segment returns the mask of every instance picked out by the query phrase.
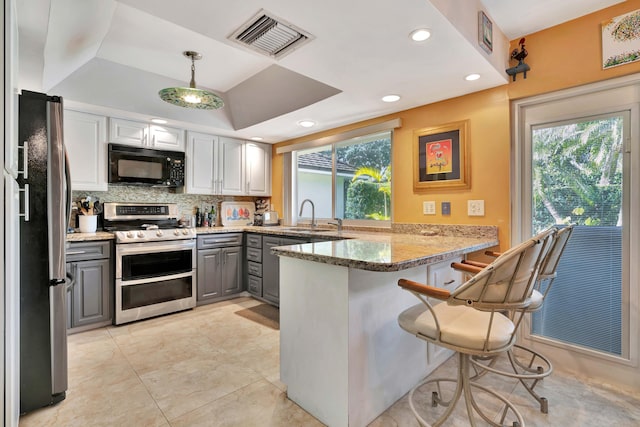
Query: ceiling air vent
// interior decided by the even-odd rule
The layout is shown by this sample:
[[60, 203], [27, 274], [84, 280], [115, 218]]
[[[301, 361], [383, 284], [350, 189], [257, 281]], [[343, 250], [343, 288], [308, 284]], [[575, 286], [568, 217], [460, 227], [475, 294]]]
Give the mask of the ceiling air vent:
[[253, 50], [273, 58], [280, 58], [289, 53], [303, 44], [313, 39], [311, 35], [290, 24], [285, 21], [270, 14], [264, 10], [262, 10], [243, 25], [230, 36], [229, 39]]

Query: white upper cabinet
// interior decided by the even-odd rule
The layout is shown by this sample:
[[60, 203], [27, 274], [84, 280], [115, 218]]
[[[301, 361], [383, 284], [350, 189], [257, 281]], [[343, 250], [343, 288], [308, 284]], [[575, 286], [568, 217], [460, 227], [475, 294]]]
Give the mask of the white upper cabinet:
[[192, 194], [239, 195], [269, 195], [271, 191], [271, 147], [263, 144], [257, 144], [235, 139], [188, 131], [187, 136], [186, 167], [186, 192]]
[[109, 142], [142, 147], [165, 150], [178, 151], [185, 151], [185, 144], [183, 136], [183, 132], [181, 129], [157, 125], [150, 125], [146, 123], [131, 120], [115, 118], [110, 118], [109, 123]]
[[216, 150], [218, 146], [218, 137], [211, 135], [188, 131], [187, 136], [186, 167], [186, 192], [192, 194], [216, 194], [217, 174], [215, 161], [217, 161]]
[[185, 144], [183, 136], [184, 133], [182, 129], [173, 128], [162, 125], [149, 125], [149, 139], [151, 148], [185, 152]]
[[271, 146], [266, 144], [262, 144], [251, 142], [246, 142], [245, 147], [246, 188], [248, 195], [263, 196], [267, 196], [271, 195]]
[[107, 117], [70, 110], [64, 110], [64, 139], [69, 159], [72, 185], [72, 190], [101, 191], [107, 191], [108, 187], [107, 180], [107, 162], [106, 127]]
[[229, 195], [245, 195], [245, 172], [244, 164], [245, 160], [244, 141], [226, 137], [219, 137], [218, 162], [217, 161], [219, 185], [220, 191], [216, 194]]

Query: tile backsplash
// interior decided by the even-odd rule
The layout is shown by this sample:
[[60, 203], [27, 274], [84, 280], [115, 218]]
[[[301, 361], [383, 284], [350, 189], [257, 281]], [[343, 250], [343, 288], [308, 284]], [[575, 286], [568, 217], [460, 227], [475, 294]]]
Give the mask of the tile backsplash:
[[[219, 211], [221, 201], [254, 201], [258, 198], [247, 196], [220, 196], [206, 195], [186, 194], [177, 192], [173, 189], [136, 186], [113, 185], [109, 185], [108, 191], [104, 192], [94, 191], [72, 191], [72, 198], [75, 206], [75, 201], [90, 196], [94, 199], [98, 198], [101, 203], [106, 202], [128, 202], [151, 203], [176, 203], [181, 217], [183, 217], [187, 219], [194, 215], [196, 207], [210, 209], [212, 204], [216, 204], [216, 211]], [[71, 221], [71, 225], [75, 224], [75, 215], [72, 215]]]

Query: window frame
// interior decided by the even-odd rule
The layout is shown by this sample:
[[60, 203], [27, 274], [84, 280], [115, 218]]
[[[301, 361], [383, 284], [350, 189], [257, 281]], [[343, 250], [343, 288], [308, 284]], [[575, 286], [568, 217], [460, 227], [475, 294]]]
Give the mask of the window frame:
[[[297, 184], [296, 180], [297, 166], [297, 158], [295, 152], [310, 148], [331, 147], [332, 157], [332, 203], [331, 212], [335, 215], [335, 195], [336, 191], [335, 186], [336, 169], [335, 162], [335, 147], [341, 143], [357, 137], [363, 137], [389, 131], [389, 137], [391, 141], [390, 154], [390, 165], [393, 161], [393, 151], [394, 129], [401, 126], [401, 119], [394, 119], [372, 125], [343, 132], [289, 146], [280, 147], [276, 150], [276, 154], [283, 154], [283, 220], [285, 225], [309, 224], [311, 220], [298, 221], [299, 205], [301, 201], [297, 201]], [[344, 219], [343, 224], [348, 226], [359, 227], [381, 228], [390, 229], [393, 219], [393, 191], [390, 199], [389, 220]], [[318, 225], [327, 225], [334, 218], [316, 218]]]

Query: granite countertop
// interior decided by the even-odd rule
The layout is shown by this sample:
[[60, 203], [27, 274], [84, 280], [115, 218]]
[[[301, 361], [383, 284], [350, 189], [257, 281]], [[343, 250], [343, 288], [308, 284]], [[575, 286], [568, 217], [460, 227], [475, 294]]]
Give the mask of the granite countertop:
[[427, 265], [472, 252], [498, 245], [497, 237], [476, 237], [430, 236], [396, 233], [370, 233], [357, 231], [351, 232], [343, 232], [345, 240], [329, 241], [278, 247], [272, 248], [272, 253], [277, 255], [371, 271], [397, 271], [421, 265]]
[[98, 231], [93, 233], [83, 233], [79, 232], [69, 233], [66, 234], [66, 241], [69, 242], [100, 241], [101, 240], [115, 240], [115, 236], [112, 232]]
[[[201, 227], [196, 229], [197, 235], [240, 232], [250, 232], [262, 234], [311, 238], [315, 242], [273, 248], [272, 252], [277, 255], [372, 271], [397, 271], [421, 265], [433, 264], [443, 260], [488, 248], [498, 245], [497, 227], [489, 226], [428, 225], [424, 224], [402, 224], [393, 226], [392, 230], [363, 228], [359, 229], [348, 229], [338, 232], [335, 228], [311, 230], [307, 227], [289, 227], [285, 226], [265, 227], [253, 226]], [[115, 239], [114, 233], [99, 231], [95, 233], [67, 233], [67, 242], [110, 240]]]

